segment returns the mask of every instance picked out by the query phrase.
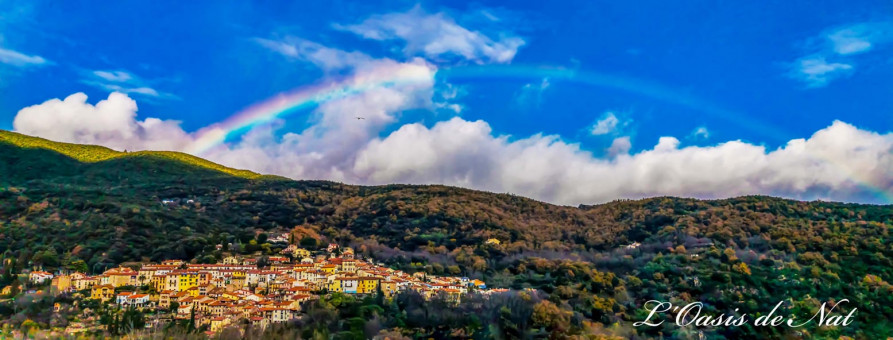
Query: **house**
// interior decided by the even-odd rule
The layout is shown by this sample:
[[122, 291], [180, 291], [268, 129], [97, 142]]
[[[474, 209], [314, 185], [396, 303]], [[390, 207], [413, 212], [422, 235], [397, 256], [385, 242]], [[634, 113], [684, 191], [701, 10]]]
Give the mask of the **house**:
[[292, 319], [292, 311], [288, 309], [284, 308], [276, 307], [264, 307], [260, 308], [259, 312], [264, 319], [269, 323], [278, 322], [285, 322]]
[[380, 281], [381, 290], [386, 297], [390, 297], [394, 295], [398, 292], [398, 288], [397, 283], [398, 282], [390, 280]]
[[119, 267], [108, 270], [102, 274], [107, 278], [107, 284], [117, 287], [128, 285], [134, 285], [138, 284], [138, 272], [126, 267]]
[[0, 295], [2, 295], [7, 296], [12, 294], [12, 286], [6, 286], [1, 290], [0, 291]]
[[357, 294], [368, 294], [377, 293], [378, 289], [381, 279], [376, 277], [360, 277], [358, 281]]
[[321, 270], [326, 273], [329, 274], [331, 274], [335, 272], [337, 268], [337, 266], [333, 264], [329, 264], [322, 266]]
[[270, 256], [268, 259], [269, 263], [274, 264], [280, 264], [289, 262], [289, 260], [287, 257], [279, 256]]
[[128, 297], [134, 293], [130, 292], [124, 291], [125, 292], [118, 293], [116, 296], [116, 304], [122, 305], [127, 303], [128, 301]]
[[438, 293], [445, 299], [445, 301], [453, 303], [460, 303], [461, 291], [457, 289], [447, 288], [442, 290]]
[[174, 293], [173, 291], [167, 290], [160, 293], [159, 296], [158, 304], [158, 308], [164, 309], [168, 309], [170, 307], [171, 299], [171, 298]]
[[288, 243], [288, 234], [281, 234], [266, 240], [270, 243]]
[[240, 260], [236, 257], [232, 256], [229, 256], [223, 259], [223, 264], [228, 265], [236, 265], [240, 264]]
[[343, 292], [343, 293], [356, 294], [358, 289], [359, 281], [358, 277], [336, 277], [332, 282], [329, 289], [332, 291]]
[[343, 259], [341, 262], [341, 270], [346, 272], [350, 272], [352, 273], [356, 271], [357, 269], [356, 262], [352, 259]]
[[501, 243], [501, 241], [495, 238], [490, 238], [485, 241], [485, 244], [494, 245], [500, 245]]
[[267, 319], [266, 319], [262, 317], [252, 317], [248, 319], [250, 323], [251, 326], [257, 327], [262, 329], [267, 327], [268, 323]]
[[214, 333], [218, 332], [230, 324], [230, 320], [222, 316], [219, 316], [211, 318], [209, 327], [210, 331], [210, 332]]
[[148, 294], [132, 294], [126, 299], [125, 304], [136, 307], [142, 307], [146, 306], [149, 302], [149, 298], [150, 298]]
[[115, 297], [114, 289], [115, 287], [111, 285], [98, 285], [92, 287], [91, 292], [91, 298], [100, 300], [104, 302], [108, 301]]
[[89, 277], [75, 278], [73, 273], [73, 280], [72, 284], [76, 290], [83, 290], [90, 289], [99, 283], [97, 277]]
[[637, 242], [635, 242], [626, 246], [626, 249], [635, 249], [641, 246], [641, 243]]
[[72, 288], [73, 288], [72, 283], [71, 276], [65, 275], [61, 275], [53, 278], [52, 279], [51, 287], [58, 292], [63, 292], [67, 291]]
[[43, 271], [32, 271], [29, 275], [29, 281], [33, 283], [38, 284], [42, 283], [48, 280], [50, 280], [54, 277], [51, 273]]
[[186, 303], [188, 304], [183, 304], [178, 306], [177, 315], [181, 318], [188, 318], [192, 311], [193, 307], [194, 306], [190, 303]]
[[293, 245], [289, 245], [289, 246], [281, 252], [286, 253], [291, 253], [294, 257], [299, 258], [306, 258], [310, 256], [310, 251], [302, 248], [298, 248], [297, 246]]
[[339, 246], [338, 245], [334, 243], [330, 243], [327, 247], [327, 252], [331, 253], [335, 251], [335, 250], [339, 248]]

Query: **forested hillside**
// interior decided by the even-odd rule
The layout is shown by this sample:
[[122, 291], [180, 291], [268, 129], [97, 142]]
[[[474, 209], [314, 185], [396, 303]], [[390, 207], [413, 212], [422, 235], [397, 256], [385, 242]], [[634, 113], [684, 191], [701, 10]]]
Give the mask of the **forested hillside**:
[[[518, 305], [475, 321], [459, 317], [441, 319], [426, 312], [423, 321], [376, 314], [387, 326], [432, 336], [444, 334], [443, 326], [466, 330], [453, 336], [506, 334], [519, 337], [579, 335], [697, 338], [697, 331], [667, 323], [659, 327], [633, 327], [631, 323], [645, 319], [644, 302], [654, 299], [676, 303], [702, 301], [710, 314], [727, 313], [737, 308], [752, 315], [771, 310], [779, 300], [792, 302], [785, 314], [812, 316], [823, 302], [850, 299], [845, 309], [858, 308], [855, 322], [847, 327], [709, 327], [701, 329], [706, 337], [790, 336], [836, 338], [843, 335], [874, 339], [893, 336], [893, 246], [893, 207], [822, 202], [803, 202], [767, 197], [745, 197], [711, 201], [664, 197], [577, 207], [557, 206], [521, 197], [442, 186], [395, 185], [368, 187], [321, 181], [294, 181], [227, 168], [187, 155], [155, 152], [121, 153], [99, 147], [57, 143], [0, 131], [0, 253], [4, 258], [4, 272], [36, 268], [68, 268], [95, 272], [123, 263], [177, 258], [202, 262], [218, 261], [227, 252], [272, 254], [278, 247], [264, 242], [269, 234], [290, 233], [292, 241], [311, 248], [331, 242], [354, 246], [359, 253], [403, 270], [454, 274], [484, 279], [488, 285], [515, 289], [534, 288], [540, 297], [504, 302]], [[23, 313], [35, 320], [49, 319], [45, 310], [26, 311], [0, 306], [1, 319], [12, 319]], [[442, 309], [444, 315], [471, 313], [459, 307]], [[498, 239], [501, 244], [487, 244], [487, 239]]]

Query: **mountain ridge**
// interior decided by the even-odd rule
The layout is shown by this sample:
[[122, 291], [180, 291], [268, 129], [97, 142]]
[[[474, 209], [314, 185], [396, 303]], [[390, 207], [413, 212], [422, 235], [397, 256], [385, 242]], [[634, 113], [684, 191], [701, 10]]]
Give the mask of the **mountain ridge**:
[[[275, 175], [261, 174], [249, 170], [230, 168], [199, 157], [176, 151], [144, 151], [122, 152], [98, 145], [60, 142], [16, 132], [0, 129], [0, 143], [7, 143], [22, 148], [36, 148], [54, 151], [83, 163], [93, 163], [107, 161], [124, 157], [144, 157], [174, 160], [187, 164], [220, 172], [241, 178], [293, 181], [316, 181], [293, 179]], [[785, 200], [792, 202], [825, 202], [847, 204], [885, 206], [893, 206], [877, 204], [821, 200], [807, 201], [767, 195], [743, 195], [733, 197], [710, 199], [703, 199], [688, 197], [666, 196], [658, 196], [635, 199], [616, 199], [608, 202], [591, 204], [582, 203], [576, 206], [581, 209], [590, 209], [594, 207], [620, 202], [667, 198], [678, 199], [693, 199], [703, 201], [716, 201], [731, 200], [750, 197]], [[454, 188], [488, 193], [498, 195], [509, 195], [557, 206], [573, 206], [550, 203], [524, 196], [508, 193], [502, 193], [438, 184], [400, 184], [364, 185], [344, 184], [369, 188], [386, 187], [437, 187]]]

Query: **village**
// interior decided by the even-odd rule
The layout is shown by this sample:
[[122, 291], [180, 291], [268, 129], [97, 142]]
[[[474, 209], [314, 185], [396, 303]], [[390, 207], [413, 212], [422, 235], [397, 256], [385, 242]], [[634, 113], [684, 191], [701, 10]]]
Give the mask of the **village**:
[[[99, 275], [91, 276], [81, 273], [54, 274], [42, 271], [31, 271], [28, 280], [35, 284], [51, 281], [50, 290], [56, 294], [68, 293], [83, 295], [82, 299], [97, 301], [107, 306], [122, 309], [134, 309], [164, 316], [162, 321], [191, 320], [211, 335], [230, 325], [249, 323], [263, 328], [275, 323], [285, 322], [300, 317], [302, 303], [333, 293], [362, 295], [379, 294], [389, 298], [400, 292], [410, 290], [417, 292], [427, 299], [437, 297], [457, 304], [465, 293], [475, 291], [487, 294], [502, 290], [488, 290], [484, 282], [463, 277], [434, 277], [421, 272], [410, 274], [355, 257], [353, 249], [330, 244], [325, 250], [313, 253], [293, 245], [281, 251], [282, 256], [248, 257], [230, 256], [215, 264], [193, 264], [178, 260], [168, 260], [161, 263], [146, 263], [137, 268], [121, 266], [107, 270]], [[97, 327], [93, 319], [70, 324], [66, 332], [78, 332]], [[56, 304], [55, 309], [64, 308]]]

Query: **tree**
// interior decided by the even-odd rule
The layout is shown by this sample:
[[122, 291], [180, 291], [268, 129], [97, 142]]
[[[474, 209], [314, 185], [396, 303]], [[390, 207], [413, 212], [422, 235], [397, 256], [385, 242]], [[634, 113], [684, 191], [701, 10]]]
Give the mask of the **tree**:
[[83, 260], [79, 259], [75, 259], [75, 260], [70, 261], [66, 267], [70, 270], [76, 272], [87, 273], [88, 269], [87, 263]]
[[751, 275], [751, 271], [747, 265], [747, 264], [743, 262], [740, 262], [732, 266], [732, 269], [736, 272], [746, 275]]
[[535, 305], [533, 311], [532, 320], [535, 326], [545, 327], [548, 330], [553, 333], [560, 334], [566, 331], [570, 328], [570, 324], [572, 312], [563, 309], [548, 300], [543, 300]]
[[300, 243], [301, 247], [306, 248], [310, 250], [316, 250], [318, 246], [318, 243], [316, 239], [308, 236], [304, 236], [300, 241]]
[[143, 329], [145, 326], [145, 318], [142, 312], [132, 307], [131, 307], [124, 311], [121, 319], [120, 328], [120, 333], [128, 333], [134, 330]]

